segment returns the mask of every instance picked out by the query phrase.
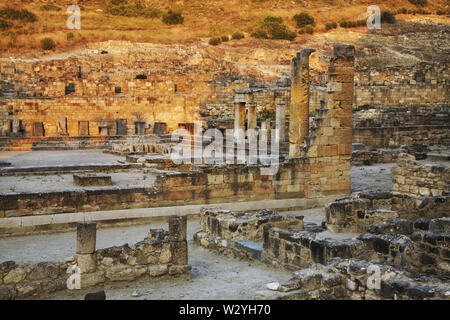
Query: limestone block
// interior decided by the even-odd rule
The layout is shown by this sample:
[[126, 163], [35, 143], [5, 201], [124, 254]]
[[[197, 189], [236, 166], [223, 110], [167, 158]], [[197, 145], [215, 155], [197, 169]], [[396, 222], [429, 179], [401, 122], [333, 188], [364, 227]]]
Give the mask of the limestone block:
[[113, 267], [108, 269], [106, 272], [106, 278], [112, 281], [129, 281], [134, 280], [141, 276], [147, 272], [147, 268], [143, 266], [127, 267], [129, 266], [116, 266], [118, 267]]
[[96, 242], [96, 222], [77, 222], [77, 248], [76, 252], [79, 254], [91, 254], [95, 252]]
[[184, 216], [177, 215], [173, 215], [169, 217], [169, 241], [173, 242], [174, 241], [184, 241], [186, 240], [187, 220], [187, 216], [183, 215]]
[[160, 265], [149, 266], [148, 269], [148, 274], [153, 277], [156, 277], [161, 276], [167, 273], [168, 273], [168, 266], [159, 264]]
[[95, 254], [76, 254], [75, 259], [76, 257], [77, 265], [80, 269], [80, 273], [84, 274], [85, 273], [91, 273], [95, 271], [96, 269], [96, 258]]

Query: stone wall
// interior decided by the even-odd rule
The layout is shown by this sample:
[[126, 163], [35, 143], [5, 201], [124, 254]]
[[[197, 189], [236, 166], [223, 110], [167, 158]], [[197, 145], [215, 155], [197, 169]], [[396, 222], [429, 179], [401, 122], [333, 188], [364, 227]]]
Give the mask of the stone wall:
[[383, 149], [379, 150], [372, 150], [374, 151], [366, 150], [357, 150], [352, 152], [352, 158], [351, 162], [353, 166], [364, 165], [369, 165], [377, 163], [391, 163], [396, 161], [398, 157], [401, 152], [400, 150], [390, 150]]
[[72, 279], [79, 273], [79, 289], [102, 285], [109, 282], [122, 281], [132, 281], [139, 278], [172, 277], [183, 277], [189, 279], [191, 267], [187, 262], [186, 217], [172, 216], [169, 219], [169, 232], [159, 229], [151, 229], [147, 237], [142, 241], [131, 246], [125, 245], [95, 250], [96, 237], [95, 232], [95, 223], [79, 223], [77, 235], [77, 252], [75, 256], [62, 262], [42, 262], [34, 264], [18, 264], [13, 261], [4, 262], [0, 264], [0, 300], [17, 299], [40, 296], [61, 290], [67, 290], [72, 283], [76, 289], [77, 280]]
[[311, 185], [317, 182], [310, 177], [310, 166], [306, 158], [287, 160], [281, 163], [278, 173], [274, 175], [263, 175], [259, 166], [236, 165], [220, 166], [213, 167], [209, 165], [194, 166], [192, 170], [187, 172], [160, 171], [156, 169], [152, 169], [157, 176], [154, 188], [138, 188], [134, 187], [126, 188], [105, 187], [63, 192], [40, 192], [24, 194], [6, 194], [0, 195], [0, 216], [5, 217], [11, 217], [69, 212], [83, 212], [105, 210], [171, 206], [182, 205], [265, 200], [271, 199], [314, 198], [337, 195], [348, 195], [349, 187], [345, 184], [329, 184], [325, 190], [317, 190], [311, 192]]
[[432, 125], [428, 126], [424, 125], [408, 125], [410, 126], [388, 127], [363, 127], [353, 128], [353, 142], [363, 144], [368, 148], [387, 148], [393, 146], [419, 144], [423, 144], [431, 146], [450, 145], [450, 125]]
[[387, 266], [356, 259], [348, 259], [334, 258], [326, 265], [317, 264], [305, 269], [294, 272], [294, 277], [285, 283], [273, 283], [270, 290], [257, 291], [254, 295], [255, 300], [437, 300], [449, 300], [449, 285], [445, 283], [438, 283], [427, 277], [418, 278], [406, 272]]
[[[135, 122], [146, 122], [146, 134], [153, 133], [154, 122], [165, 122], [169, 132], [177, 129], [179, 123], [193, 122], [200, 119], [199, 110], [201, 103], [201, 97], [197, 95], [173, 94], [171, 95], [159, 95], [107, 97], [79, 97], [67, 98], [33, 99], [4, 100], [0, 102], [6, 110], [22, 121], [26, 136], [34, 136], [33, 123], [37, 121], [43, 122], [45, 136], [57, 136], [61, 135], [57, 128], [58, 118], [67, 118], [67, 134], [71, 136], [79, 136], [80, 121], [89, 121], [89, 135], [100, 135], [100, 127], [108, 127], [108, 135], [117, 135], [117, 119], [126, 119], [127, 134], [136, 135]], [[9, 127], [4, 130], [9, 131]]]
[[296, 270], [309, 267], [314, 264], [318, 263], [326, 265], [335, 257], [346, 258], [356, 258], [393, 266], [399, 269], [417, 273], [427, 274], [445, 280], [449, 280], [450, 260], [449, 252], [450, 244], [450, 235], [448, 231], [426, 232], [420, 230], [409, 235], [395, 234], [393, 228], [388, 234], [362, 234], [355, 239], [340, 240], [334, 239], [318, 239], [318, 234], [305, 230], [283, 230], [276, 228], [266, 228], [265, 232], [262, 256], [261, 260], [269, 265], [275, 265], [292, 270]]
[[334, 232], [366, 232], [368, 227], [374, 224], [379, 224], [390, 219], [400, 218], [414, 221], [420, 218], [436, 219], [437, 218], [446, 217], [450, 215], [449, 206], [450, 196], [421, 197], [421, 198], [403, 194], [394, 194], [390, 192], [373, 192], [371, 193], [363, 193], [338, 200], [326, 206], [326, 224], [328, 229]]
[[316, 263], [326, 264], [331, 258], [336, 257], [348, 258], [361, 256], [364, 249], [362, 242], [357, 240], [328, 240], [316, 239], [316, 233], [324, 230], [317, 227], [315, 231], [303, 230], [290, 230], [275, 228], [266, 228], [264, 231], [264, 242], [263, 246], [262, 261], [269, 265], [276, 265], [291, 270], [297, 270], [302, 268], [306, 268]]
[[206, 233], [210, 236], [214, 236], [227, 241], [242, 240], [248, 240], [258, 242], [263, 242], [263, 230], [265, 226], [269, 225], [273, 227], [284, 228], [298, 228], [302, 229], [304, 227], [303, 220], [303, 216], [296, 214], [281, 215], [269, 210], [264, 210], [254, 214], [250, 214], [241, 212], [221, 211], [204, 209], [201, 213], [200, 223], [202, 231]]
[[394, 182], [393, 191], [414, 196], [433, 196], [448, 195], [450, 191], [450, 169], [448, 166], [435, 164], [423, 164], [414, 160], [414, 157], [403, 153], [399, 157], [397, 163], [397, 167], [392, 168], [392, 172], [394, 176]]

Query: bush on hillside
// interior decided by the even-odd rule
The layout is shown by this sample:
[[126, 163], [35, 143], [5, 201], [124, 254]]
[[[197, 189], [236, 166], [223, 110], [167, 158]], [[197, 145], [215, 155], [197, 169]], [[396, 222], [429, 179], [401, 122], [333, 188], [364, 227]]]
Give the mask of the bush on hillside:
[[243, 39], [245, 37], [243, 33], [241, 32], [234, 32], [232, 35], [232, 39], [235, 40]]
[[307, 26], [308, 25], [313, 25], [315, 21], [314, 18], [307, 13], [300, 13], [295, 15], [294, 15], [293, 19], [294, 19], [296, 23], [298, 28], [302, 28]]
[[165, 24], [170, 25], [181, 24], [184, 22], [184, 18], [181, 13], [182, 12], [177, 12], [170, 10], [168, 12], [163, 15], [162, 20]]
[[43, 50], [53, 50], [56, 46], [56, 45], [55, 41], [51, 38], [48, 37], [46, 38], [41, 39], [40, 43]]

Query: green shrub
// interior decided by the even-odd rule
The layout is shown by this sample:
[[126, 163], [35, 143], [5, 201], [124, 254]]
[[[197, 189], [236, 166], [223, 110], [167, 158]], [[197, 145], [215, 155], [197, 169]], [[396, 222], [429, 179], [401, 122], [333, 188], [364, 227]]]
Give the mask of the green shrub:
[[340, 23], [340, 27], [347, 28], [348, 26], [348, 22], [347, 21], [343, 21], [341, 22]]
[[446, 13], [446, 11], [441, 9], [440, 9], [435, 13], [438, 15], [445, 15]]
[[428, 4], [427, 0], [407, 0], [411, 3], [417, 6], [426, 6]]
[[296, 23], [298, 28], [302, 28], [307, 26], [308, 25], [313, 25], [315, 20], [313, 19], [315, 18], [311, 17], [308, 13], [300, 13], [295, 15], [294, 15], [293, 19], [294, 19]]
[[162, 20], [164, 23], [168, 25], [181, 24], [184, 22], [184, 18], [181, 13], [182, 12], [177, 12], [170, 10], [168, 12], [163, 15]]
[[221, 38], [217, 37], [214, 37], [209, 39], [209, 44], [215, 46], [221, 43]]
[[271, 26], [270, 31], [271, 39], [276, 39], [293, 41], [296, 37], [296, 33], [289, 30], [286, 25], [282, 24], [275, 24]]
[[251, 34], [252, 37], [257, 38], [267, 39], [269, 38], [267, 34], [264, 30], [260, 29], [257, 30]]
[[383, 11], [381, 17], [381, 22], [383, 23], [387, 23], [391, 24], [395, 23], [395, 16], [392, 12], [388, 11]]
[[43, 50], [53, 50], [56, 46], [56, 45], [55, 41], [51, 38], [48, 37], [46, 38], [41, 39], [40, 43]]
[[232, 39], [236, 40], [243, 39], [245, 37], [243, 33], [241, 32], [234, 32], [232, 35]]
[[305, 29], [306, 28], [303, 28], [299, 29], [298, 33], [300, 34], [304, 34], [306, 32]]
[[306, 33], [311, 34], [315, 33], [314, 32], [314, 27], [313, 27], [309, 25], [308, 27], [307, 25], [305, 29]]
[[11, 26], [12, 28], [12, 23], [11, 25], [8, 21], [1, 19], [0, 20], [0, 30], [4, 31], [5, 30], [10, 28]]
[[0, 18], [6, 19], [17, 20], [21, 20], [27, 22], [33, 22], [37, 21], [37, 18], [35, 14], [25, 9], [19, 10], [18, 10], [11, 8], [2, 8], [4, 9], [0, 9]]
[[224, 42], [225, 42], [229, 41], [229, 37], [225, 35], [221, 37], [221, 41]]
[[335, 22], [329, 22], [325, 24], [325, 28], [327, 31], [332, 29], [337, 28], [337, 23]]
[[69, 42], [70, 41], [74, 39], [74, 34], [72, 32], [68, 32], [66, 36], [66, 38]]
[[135, 79], [139, 79], [143, 80], [147, 79], [147, 76], [143, 74], [140, 74], [136, 75]]
[[405, 8], [401, 8], [397, 10], [397, 13], [400, 14], [407, 14], [408, 12], [409, 11]]
[[270, 16], [266, 16], [268, 17], [265, 17], [264, 22], [265, 25], [274, 24], [282, 24], [283, 22], [281, 17]]
[[279, 17], [267, 16], [264, 21], [260, 28], [253, 33], [252, 32], [252, 37], [270, 39], [294, 40], [296, 36], [296, 33], [289, 30], [287, 26], [282, 23], [282, 18]]
[[59, 11], [63, 10], [59, 7], [51, 4], [46, 4], [48, 5], [42, 5], [40, 8], [41, 11]]

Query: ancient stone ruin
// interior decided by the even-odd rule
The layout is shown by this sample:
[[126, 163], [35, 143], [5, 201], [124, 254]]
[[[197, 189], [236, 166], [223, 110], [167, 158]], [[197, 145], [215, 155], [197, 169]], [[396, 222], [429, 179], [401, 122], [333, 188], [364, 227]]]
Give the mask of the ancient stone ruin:
[[[33, 262], [7, 261], [0, 264], [0, 299], [47, 298], [88, 289], [116, 290], [112, 285], [120, 282], [133, 287], [154, 282], [168, 289], [167, 281], [189, 280], [192, 269], [194, 286], [203, 269], [210, 268], [204, 256], [226, 263], [243, 261], [252, 268], [265, 268], [273, 272], [272, 282], [262, 280], [248, 290], [254, 299], [310, 300], [315, 299], [393, 299], [450, 299], [449, 213], [450, 195], [448, 112], [440, 95], [448, 82], [423, 84], [437, 86], [429, 103], [436, 106], [417, 108], [406, 102], [400, 106], [391, 102], [404, 93], [397, 83], [387, 96], [379, 94], [401, 76], [391, 77], [391, 69], [381, 76], [356, 66], [358, 52], [353, 45], [334, 44], [326, 59], [328, 71], [320, 73], [320, 86], [311, 85], [318, 75], [311, 68], [316, 49], [303, 48], [290, 60], [290, 86], [274, 88], [233, 82], [212, 85], [211, 75], [201, 70], [190, 78], [180, 73], [156, 73], [152, 81], [111, 71], [133, 60], [141, 68], [154, 70], [155, 53], [141, 48], [93, 59], [75, 58], [37, 62], [0, 63], [0, 71], [15, 81], [16, 97], [1, 99], [0, 107], [6, 110], [3, 144], [5, 151], [32, 151], [7, 158], [0, 163], [0, 236], [43, 236], [59, 232], [76, 232], [76, 253], [66, 260]], [[96, 248], [97, 229], [154, 224], [163, 217], [168, 220], [168, 230], [151, 227], [145, 239], [134, 244]], [[277, 280], [275, 270], [291, 277], [289, 281]], [[108, 71], [110, 76], [97, 83], [97, 76]], [[98, 72], [78, 74], [81, 66]], [[416, 80], [424, 83], [427, 79], [416, 72]], [[175, 151], [183, 155], [182, 160], [173, 157]], [[43, 83], [34, 83], [39, 72]], [[194, 226], [188, 230], [188, 215]], [[63, 70], [68, 70], [64, 76], [56, 77]]]

